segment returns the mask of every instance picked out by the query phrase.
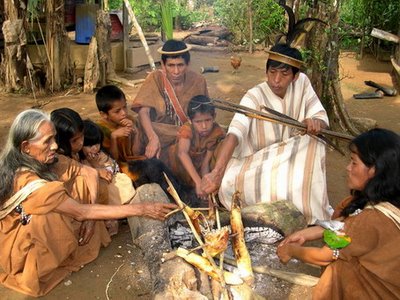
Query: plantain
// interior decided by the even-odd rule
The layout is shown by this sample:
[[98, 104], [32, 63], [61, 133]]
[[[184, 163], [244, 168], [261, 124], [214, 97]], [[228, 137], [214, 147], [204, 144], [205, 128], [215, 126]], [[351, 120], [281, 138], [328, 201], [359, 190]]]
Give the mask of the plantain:
[[[176, 251], [176, 255], [184, 259], [189, 263], [196, 267], [200, 270], [205, 272], [211, 277], [216, 280], [221, 281], [221, 279], [218, 273], [218, 269], [214, 268], [207, 258], [205, 258], [195, 253], [189, 251], [183, 248], [178, 248]], [[240, 277], [233, 273], [227, 271], [223, 271], [223, 276], [226, 283], [232, 285], [238, 285], [243, 283], [243, 281]]]
[[254, 276], [251, 263], [251, 259], [245, 243], [244, 234], [244, 229], [241, 214], [241, 201], [239, 192], [234, 192], [232, 199], [231, 213], [230, 217], [232, 236], [232, 245], [240, 275], [243, 280], [249, 285], [253, 285], [254, 281]]

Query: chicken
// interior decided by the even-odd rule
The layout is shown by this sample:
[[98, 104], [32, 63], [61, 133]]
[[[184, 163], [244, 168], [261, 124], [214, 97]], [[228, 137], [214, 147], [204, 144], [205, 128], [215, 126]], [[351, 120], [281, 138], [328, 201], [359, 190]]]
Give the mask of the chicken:
[[241, 56], [236, 55], [232, 55], [230, 59], [231, 64], [234, 69], [232, 73], [235, 73], [237, 71], [241, 64], [242, 59]]

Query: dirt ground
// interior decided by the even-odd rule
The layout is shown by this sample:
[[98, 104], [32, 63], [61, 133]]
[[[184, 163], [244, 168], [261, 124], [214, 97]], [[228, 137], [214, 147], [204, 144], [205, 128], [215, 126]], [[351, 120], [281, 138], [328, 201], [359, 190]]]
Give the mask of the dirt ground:
[[[134, 246], [131, 239], [128, 226], [123, 225], [120, 232], [113, 240], [109, 247], [102, 250], [97, 260], [67, 278], [43, 299], [150, 299], [148, 279], [149, 274], [141, 260], [141, 250]], [[355, 93], [373, 91], [373, 89], [364, 85], [364, 80], [372, 80], [383, 85], [391, 86], [392, 82], [389, 74], [391, 67], [389, 63], [376, 61], [375, 58], [367, 56], [361, 61], [357, 60], [353, 53], [342, 53], [340, 62], [341, 66], [342, 90], [347, 108], [351, 116], [372, 118], [378, 121], [378, 126], [400, 132], [400, 97], [386, 97], [382, 99], [366, 100], [356, 100], [351, 97]], [[265, 58], [265, 53], [242, 54], [242, 65], [236, 74], [232, 74], [229, 57], [230, 53], [198, 52], [192, 52], [192, 60], [191, 67], [195, 70], [200, 70], [200, 66], [218, 66], [221, 72], [204, 74], [208, 83], [210, 96], [232, 101], [239, 101], [245, 92], [256, 84], [264, 80]], [[44, 110], [51, 112], [54, 108], [69, 107], [79, 112], [84, 118], [89, 117], [95, 119], [98, 115], [94, 101], [94, 95], [80, 94], [77, 89], [72, 89], [55, 96], [34, 98], [23, 95], [0, 95], [1, 116], [0, 121], [0, 149], [4, 144], [10, 124], [18, 112], [33, 106], [42, 105]], [[331, 204], [335, 206], [347, 193], [345, 167], [348, 159], [335, 152], [328, 152], [327, 159], [328, 189]], [[281, 281], [282, 292], [275, 291], [263, 295], [271, 299], [310, 299], [310, 290], [287, 284]], [[6, 289], [0, 285], [0, 298], [6, 300], [30, 299], [31, 298]], [[228, 125], [231, 117], [230, 113], [218, 112], [218, 121], [223, 124]], [[135, 97], [139, 88], [129, 88], [123, 87], [129, 102]], [[128, 76], [133, 79], [144, 78], [146, 74], [146, 69], [136, 74]]]

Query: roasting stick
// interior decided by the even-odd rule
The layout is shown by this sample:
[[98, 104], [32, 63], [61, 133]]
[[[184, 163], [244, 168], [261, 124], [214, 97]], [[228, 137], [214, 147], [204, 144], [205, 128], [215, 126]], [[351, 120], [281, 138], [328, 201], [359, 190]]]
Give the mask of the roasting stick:
[[[249, 117], [281, 124], [303, 130], [307, 128], [306, 125], [300, 122], [281, 117], [281, 116], [274, 115], [263, 112], [241, 105], [218, 99], [212, 99], [211, 101], [216, 108], [233, 112], [237, 112], [245, 115]], [[321, 129], [321, 134], [325, 134], [348, 141], [352, 140], [354, 137], [350, 135], [333, 131], [326, 129]]]
[[[215, 209], [216, 219], [217, 225], [217, 229], [220, 230], [221, 228], [220, 218], [219, 213], [217, 202], [215, 198], [215, 194], [212, 194], [208, 196], [210, 197]], [[224, 250], [220, 255], [220, 269], [222, 273], [223, 269], [224, 253], [224, 252]]]
[[[182, 211], [193, 233], [193, 234], [200, 246], [204, 246], [204, 243], [202, 239], [195, 228], [190, 218], [185, 210], [183, 209], [185, 205], [180, 198], [174, 187], [168, 177], [165, 173], [163, 173], [167, 182], [168, 186], [168, 190], [171, 195], [174, 199], [180, 208], [182, 208]], [[208, 252], [206, 248], [203, 248], [203, 253], [204, 253], [214, 269], [218, 275], [222, 286], [225, 291], [226, 289], [226, 285], [224, 277], [222, 273], [215, 263], [215, 262], [211, 256]]]

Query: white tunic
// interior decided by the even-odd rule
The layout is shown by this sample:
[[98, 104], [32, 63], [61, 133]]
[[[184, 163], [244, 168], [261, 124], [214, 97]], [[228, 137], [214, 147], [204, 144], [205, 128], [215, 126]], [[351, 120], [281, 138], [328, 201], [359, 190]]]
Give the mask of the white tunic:
[[[330, 208], [327, 193], [325, 167], [325, 145], [314, 137], [307, 135], [302, 135], [295, 129], [282, 125], [247, 117], [242, 114], [236, 113], [227, 132], [236, 136], [239, 142], [225, 172], [219, 195], [223, 205], [230, 210], [232, 194], [236, 191], [241, 191], [245, 206], [261, 202], [270, 202], [278, 200], [285, 200], [292, 201], [295, 205], [305, 216], [309, 224], [318, 219], [330, 219]], [[329, 125], [326, 112], [313, 89], [309, 80], [305, 74], [300, 73], [298, 79], [290, 84], [283, 99], [273, 93], [265, 81], [248, 91], [241, 101], [241, 105], [263, 112], [264, 105], [301, 122], [307, 118], [317, 118]]]

